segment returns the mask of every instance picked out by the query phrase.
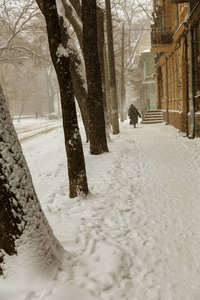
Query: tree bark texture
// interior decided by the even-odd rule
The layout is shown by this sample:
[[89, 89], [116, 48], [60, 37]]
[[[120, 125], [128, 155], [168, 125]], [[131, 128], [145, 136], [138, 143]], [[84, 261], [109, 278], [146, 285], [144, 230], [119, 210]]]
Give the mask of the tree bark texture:
[[107, 32], [108, 52], [109, 71], [110, 79], [110, 87], [111, 99], [112, 109], [111, 107], [112, 113], [112, 118], [113, 134], [118, 134], [119, 132], [118, 108], [117, 89], [116, 79], [115, 64], [114, 52], [113, 41], [113, 37], [112, 20], [111, 11], [110, 0], [105, 0], [106, 6], [106, 16]]
[[[32, 179], [28, 168], [10, 116], [8, 110], [1, 86], [0, 87], [0, 275], [10, 276], [11, 272], [12, 264], [16, 264], [16, 267], [24, 269], [24, 265], [27, 270], [33, 265], [37, 265], [40, 269], [42, 267], [57, 270], [61, 266], [62, 258], [64, 251], [62, 247], [55, 237], [41, 208], [40, 204], [33, 186]], [[12, 260], [12, 263], [7, 265], [5, 261]]]
[[69, 54], [65, 52], [62, 43], [61, 31], [59, 21], [56, 4], [55, 0], [37, 0], [39, 7], [43, 9], [43, 13], [45, 17], [46, 21], [50, 52], [51, 56], [56, 72], [59, 84], [60, 90], [61, 102], [63, 118], [63, 124], [65, 140], [65, 144], [68, 161], [69, 188], [70, 192], [69, 195], [72, 199], [80, 194], [87, 194], [89, 193], [87, 181], [84, 157], [81, 139], [77, 119], [73, 87], [69, 64], [70, 64]]
[[102, 82], [101, 78], [100, 65], [98, 53], [97, 34], [97, 6], [95, 0], [82, 0], [82, 11], [83, 33], [83, 49], [86, 71], [88, 90], [88, 109], [90, 121], [90, 153], [95, 155], [100, 154], [104, 152], [108, 152], [107, 142], [106, 137], [105, 122], [103, 104]]
[[76, 12], [80, 19], [81, 19], [82, 13], [81, 4], [80, 0], [69, 0], [71, 4], [74, 8]]
[[[82, 27], [80, 22], [78, 22], [77, 17], [74, 16], [74, 9], [77, 13], [78, 10], [79, 14], [81, 10], [81, 6], [77, 4], [76, 6], [75, 4], [75, 9], [73, 5], [68, 3], [66, 0], [62, 0], [62, 3], [65, 10], [65, 15], [68, 20], [72, 26], [75, 32], [79, 42], [81, 49], [83, 49], [82, 38]], [[78, 15], [78, 16], [80, 19], [81, 22], [81, 14]]]
[[81, 77], [80, 76], [77, 72], [76, 67], [73, 62], [74, 61], [70, 60], [70, 70], [71, 72], [73, 85], [75, 96], [79, 105], [84, 126], [86, 134], [86, 142], [89, 142], [90, 137], [89, 120], [89, 116], [87, 106], [87, 101], [88, 95]]

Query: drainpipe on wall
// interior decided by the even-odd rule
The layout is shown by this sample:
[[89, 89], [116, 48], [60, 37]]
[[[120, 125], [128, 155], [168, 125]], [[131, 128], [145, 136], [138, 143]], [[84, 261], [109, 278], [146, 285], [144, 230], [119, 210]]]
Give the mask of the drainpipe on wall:
[[[194, 101], [193, 84], [194, 77], [193, 70], [193, 56], [192, 39], [192, 30], [190, 22], [188, 25], [189, 47], [189, 58], [190, 62], [189, 66], [190, 74], [190, 133], [189, 138], [193, 139], [195, 136], [195, 120], [194, 105]], [[189, 3], [187, 4], [188, 8], [188, 17], [190, 14], [190, 5]]]
[[179, 26], [179, 11], [178, 4], [176, 4], [176, 17], [177, 29]]
[[167, 64], [167, 60], [168, 60], [166, 56], [165, 57], [165, 91], [166, 107], [166, 125], [169, 124], [169, 120], [168, 105], [168, 73]]
[[189, 81], [188, 83], [189, 79], [189, 74], [188, 57], [188, 47], [187, 38], [185, 34], [184, 38], [185, 52], [184, 54], [186, 63], [186, 103], [185, 112], [186, 110], [185, 118], [186, 134], [187, 138], [188, 137], [189, 127], [188, 129], [189, 125], [188, 119], [189, 105]]

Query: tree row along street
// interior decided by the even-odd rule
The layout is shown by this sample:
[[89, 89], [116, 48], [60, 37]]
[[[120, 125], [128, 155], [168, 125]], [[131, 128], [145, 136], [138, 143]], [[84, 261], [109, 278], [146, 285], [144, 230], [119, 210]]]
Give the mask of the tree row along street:
[[[0, 1], [0, 300], [84, 300], [197, 300], [200, 294], [200, 231], [200, 142], [198, 138], [199, 112], [199, 48], [198, 44], [200, 3], [188, 5], [163, 1], [117, 0], [15, 0]], [[22, 120], [30, 116], [36, 116], [31, 120]]]
[[[35, 276], [42, 279], [46, 269], [50, 280], [55, 277], [65, 259], [66, 251], [55, 235], [43, 211], [33, 182], [31, 173], [24, 157], [20, 143], [33, 142], [34, 138], [38, 138], [60, 129], [64, 137], [64, 141], [62, 145], [66, 155], [65, 174], [68, 178], [65, 182], [68, 186], [69, 199], [79, 197], [83, 200], [90, 193], [86, 171], [86, 164], [84, 154], [84, 149], [78, 125], [79, 111], [82, 119], [90, 154], [94, 156], [109, 152], [107, 138], [107, 132], [110, 128], [113, 135], [119, 134], [119, 116], [118, 109], [119, 105], [117, 81], [121, 75], [121, 66], [116, 68], [117, 63], [121, 63], [120, 54], [115, 64], [115, 52], [122, 49], [118, 36], [121, 32], [121, 21], [127, 21], [127, 27], [123, 26], [123, 50], [127, 55], [126, 67], [132, 69], [133, 60], [139, 40], [147, 32], [143, 25], [151, 26], [147, 15], [137, 2], [132, 9], [132, 1], [112, 3], [108, 0], [102, 3], [97, 1], [89, 0], [85, 1], [45, 0], [28, 1], [18, 0], [14, 3], [10, 0], [0, 2], [0, 28], [1, 32], [0, 51], [0, 188], [0, 216], [0, 274], [1, 278], [11, 278], [14, 273]], [[62, 115], [62, 130], [61, 123], [53, 126], [46, 125], [42, 127], [22, 130], [17, 126], [17, 135], [14, 129], [12, 120], [19, 116], [18, 121], [29, 115], [34, 115], [37, 119], [44, 116], [55, 117]], [[132, 74], [127, 75], [127, 87], [131, 81]], [[133, 24], [137, 26], [137, 30], [133, 32]], [[58, 153], [54, 153], [52, 163]], [[122, 108], [125, 112], [125, 100]], [[132, 17], [137, 15], [137, 21]], [[147, 42], [145, 49], [150, 46]], [[125, 55], [123, 64], [125, 69]], [[121, 95], [125, 95], [125, 88]], [[39, 168], [44, 164], [43, 160]], [[145, 4], [145, 9], [149, 6]], [[33, 155], [31, 146], [30, 151]]]

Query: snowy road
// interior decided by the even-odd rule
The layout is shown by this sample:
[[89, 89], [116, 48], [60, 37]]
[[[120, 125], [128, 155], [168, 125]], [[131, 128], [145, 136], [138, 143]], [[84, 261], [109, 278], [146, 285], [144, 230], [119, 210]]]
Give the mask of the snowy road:
[[33, 120], [31, 119], [25, 121], [26, 125], [26, 126], [23, 125], [23, 121], [22, 119], [22, 124], [18, 123], [17, 120], [14, 120], [14, 123], [20, 142], [22, 142], [28, 139], [30, 139], [38, 135], [46, 133], [54, 129], [62, 126], [62, 122], [61, 120], [57, 120], [51, 121], [45, 119], [41, 120], [42, 119], [34, 120], [34, 123], [34, 124], [31, 123]]
[[26, 299], [61, 300], [93, 300], [200, 300], [200, 294], [200, 139], [188, 140], [173, 127], [162, 124], [148, 125], [140, 125], [135, 129], [126, 122], [121, 125], [121, 134], [112, 137], [113, 141], [109, 143], [110, 152], [99, 156], [93, 156], [89, 155], [88, 145], [84, 143], [84, 147], [89, 185], [91, 193], [85, 200], [68, 198], [67, 176], [62, 129], [56, 129], [48, 134], [23, 142], [23, 148], [33, 176], [34, 183], [46, 215], [56, 235], [70, 255], [70, 259], [65, 261], [62, 270], [55, 281], [46, 285], [45, 289], [31, 292], [26, 294]]

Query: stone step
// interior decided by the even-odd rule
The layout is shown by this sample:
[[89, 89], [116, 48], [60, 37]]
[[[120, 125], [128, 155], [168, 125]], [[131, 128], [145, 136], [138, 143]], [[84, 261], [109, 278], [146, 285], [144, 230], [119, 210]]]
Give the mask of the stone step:
[[161, 111], [162, 113], [162, 109], [152, 109], [150, 110], [147, 111]]
[[160, 119], [164, 117], [161, 115], [145, 115], [145, 119], [150, 118], [148, 119], [153, 118], [159, 118]]
[[148, 110], [147, 112], [162, 112], [162, 110], [160, 109], [156, 109], [152, 110]]
[[164, 122], [163, 117], [163, 115], [162, 110], [152, 110], [150, 111], [149, 109], [145, 115], [141, 123], [144, 124], [151, 124], [162, 123]]
[[141, 121], [155, 122], [159, 121], [163, 122], [165, 120], [161, 119], [155, 119], [157, 118], [152, 119], [148, 119], [146, 118]]
[[153, 120], [149, 121], [143, 120], [145, 121], [141, 121], [141, 124], [151, 124], [162, 123], [165, 121], [161, 120]]
[[163, 115], [162, 112], [147, 112], [146, 115]]

